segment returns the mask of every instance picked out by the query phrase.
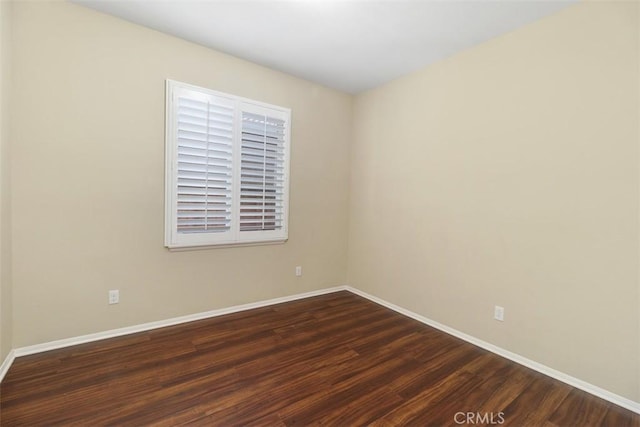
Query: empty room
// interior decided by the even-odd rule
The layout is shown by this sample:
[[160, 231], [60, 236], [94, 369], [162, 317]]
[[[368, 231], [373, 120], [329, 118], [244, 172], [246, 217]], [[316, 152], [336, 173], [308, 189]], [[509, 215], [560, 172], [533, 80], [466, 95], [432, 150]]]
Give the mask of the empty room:
[[0, 426], [250, 426], [631, 426], [640, 427], [640, 3], [635, 1], [439, 0], [0, 0]]

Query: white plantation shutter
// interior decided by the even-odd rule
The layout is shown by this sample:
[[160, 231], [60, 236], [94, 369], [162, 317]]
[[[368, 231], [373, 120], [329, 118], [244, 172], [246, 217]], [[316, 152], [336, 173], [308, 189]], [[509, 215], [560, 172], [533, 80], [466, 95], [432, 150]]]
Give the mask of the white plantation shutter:
[[234, 109], [216, 103], [216, 99], [212, 97], [205, 101], [195, 100], [184, 95], [178, 97], [177, 140], [177, 233], [228, 232], [231, 226], [232, 187], [232, 158]]
[[199, 246], [244, 244], [255, 242], [280, 242], [287, 239], [289, 144], [290, 111], [285, 109], [181, 83], [167, 80], [166, 183], [165, 245], [170, 248]]
[[279, 230], [283, 228], [284, 204], [285, 120], [255, 113], [243, 112], [242, 117], [240, 200], [240, 232], [253, 231]]

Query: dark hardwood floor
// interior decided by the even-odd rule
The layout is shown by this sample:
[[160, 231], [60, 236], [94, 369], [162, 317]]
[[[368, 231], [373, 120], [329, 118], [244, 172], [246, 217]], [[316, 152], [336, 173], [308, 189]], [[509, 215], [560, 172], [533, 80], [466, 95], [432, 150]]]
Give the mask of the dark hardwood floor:
[[0, 422], [1, 426], [26, 425], [218, 425], [276, 426], [309, 425], [354, 426], [439, 425], [467, 425], [554, 426], [640, 426], [640, 416], [483, 350], [347, 292], [332, 294], [62, 349], [16, 359], [0, 387]]

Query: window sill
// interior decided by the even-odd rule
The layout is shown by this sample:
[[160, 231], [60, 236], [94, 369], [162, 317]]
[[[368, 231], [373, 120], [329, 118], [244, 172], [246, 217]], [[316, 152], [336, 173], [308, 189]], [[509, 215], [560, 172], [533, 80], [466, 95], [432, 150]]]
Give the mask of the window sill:
[[203, 250], [224, 248], [257, 246], [274, 245], [282, 244], [286, 243], [288, 239], [279, 239], [275, 240], [268, 240], [264, 241], [248, 242], [228, 243], [211, 245], [211, 244], [206, 245], [178, 246], [164, 246], [171, 252], [179, 252], [188, 251]]

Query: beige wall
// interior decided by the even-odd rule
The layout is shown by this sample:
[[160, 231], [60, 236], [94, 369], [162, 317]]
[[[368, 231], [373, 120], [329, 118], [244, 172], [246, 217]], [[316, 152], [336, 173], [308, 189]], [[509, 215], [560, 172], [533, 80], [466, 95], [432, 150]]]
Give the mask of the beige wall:
[[12, 312], [11, 273], [10, 184], [9, 163], [9, 134], [11, 75], [11, 66], [12, 4], [8, 2], [0, 2], [0, 363], [2, 363], [12, 347], [12, 329], [13, 325]]
[[[634, 400], [639, 401], [639, 307], [638, 303], [639, 163], [639, 81], [638, 4], [630, 2], [581, 3], [355, 98], [353, 139], [351, 162], [349, 284], [454, 328]], [[492, 319], [494, 304], [506, 307], [504, 324]]]
[[[343, 284], [346, 277], [346, 239], [348, 219], [348, 148], [351, 119], [352, 97], [72, 4], [26, 2], [14, 5], [14, 70], [13, 135], [12, 170], [13, 208], [14, 348], [23, 346]], [[292, 108], [292, 148], [289, 241], [281, 245], [178, 252], [169, 252], [163, 247], [164, 181], [164, 82], [166, 77], [286, 107]], [[107, 305], [107, 290], [120, 288], [120, 305]], [[295, 278], [295, 265], [303, 266], [303, 277]]]

